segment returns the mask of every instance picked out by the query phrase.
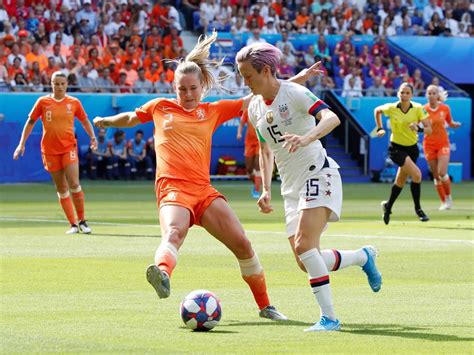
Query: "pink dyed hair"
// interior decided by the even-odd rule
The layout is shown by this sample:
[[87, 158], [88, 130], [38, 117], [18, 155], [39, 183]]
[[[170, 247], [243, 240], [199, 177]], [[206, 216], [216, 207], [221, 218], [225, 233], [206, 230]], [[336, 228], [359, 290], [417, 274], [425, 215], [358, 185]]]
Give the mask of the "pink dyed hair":
[[282, 54], [280, 50], [276, 47], [270, 44], [266, 43], [256, 43], [244, 47], [237, 53], [236, 58], [236, 63], [241, 63], [249, 61], [254, 69], [259, 73], [260, 73], [265, 65], [269, 66], [273, 75], [276, 73], [276, 68], [280, 61]]

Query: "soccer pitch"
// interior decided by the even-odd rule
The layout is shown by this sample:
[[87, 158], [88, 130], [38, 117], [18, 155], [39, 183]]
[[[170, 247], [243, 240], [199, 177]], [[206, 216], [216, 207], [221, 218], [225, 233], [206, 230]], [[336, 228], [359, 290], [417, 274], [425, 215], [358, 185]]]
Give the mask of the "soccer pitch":
[[[226, 248], [197, 226], [192, 228], [182, 249], [171, 282], [171, 297], [160, 300], [145, 279], [145, 269], [152, 261], [160, 239], [153, 185], [148, 182], [84, 182], [82, 184], [86, 194], [86, 210], [93, 235], [64, 235], [68, 225], [58, 204], [53, 184], [0, 185], [1, 295], [1, 352], [100, 352], [219, 353], [428, 353], [472, 353], [474, 336], [473, 295], [473, 183], [453, 184], [454, 210], [438, 212], [439, 202], [432, 184], [425, 181], [422, 186], [422, 207], [432, 220], [426, 223], [419, 222], [414, 214], [409, 188], [405, 188], [394, 207], [391, 225], [385, 226], [381, 219], [380, 201], [388, 196], [390, 184], [345, 185], [342, 222], [331, 224], [322, 239], [322, 248], [351, 249], [370, 244], [379, 248], [378, 266], [383, 275], [383, 287], [377, 295], [370, 290], [364, 273], [357, 266], [331, 273], [335, 309], [343, 327], [341, 332], [307, 333], [302, 331], [319, 319], [319, 309], [308, 285], [307, 277], [297, 266], [284, 233], [283, 207], [276, 185], [273, 195], [275, 212], [271, 215], [261, 215], [250, 195], [250, 186], [246, 181], [214, 184], [227, 198], [241, 220], [264, 266], [271, 300], [292, 321], [277, 323], [259, 318], [251, 293], [240, 276], [237, 261]], [[185, 295], [196, 289], [209, 289], [220, 297], [223, 310], [222, 322], [210, 333], [195, 333], [186, 328], [180, 319], [179, 306]]]

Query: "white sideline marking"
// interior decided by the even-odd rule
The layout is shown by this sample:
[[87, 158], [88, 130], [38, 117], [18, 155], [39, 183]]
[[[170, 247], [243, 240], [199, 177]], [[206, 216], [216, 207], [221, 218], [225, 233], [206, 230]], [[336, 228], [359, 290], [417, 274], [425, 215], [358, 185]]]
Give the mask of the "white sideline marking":
[[[380, 239], [380, 238], [388, 240], [401, 240], [405, 241], [409, 240], [413, 241], [430, 242], [451, 243], [470, 244], [474, 244], [474, 241], [470, 240], [437, 239], [408, 237], [393, 236], [379, 235], [363, 235], [343, 234], [339, 234], [325, 234], [330, 237], [337, 237], [359, 239]], [[59, 223], [63, 224], [68, 222], [63, 220], [56, 220], [36, 218], [26, 219], [28, 218], [0, 217], [0, 221], [18, 221], [29, 222], [52, 223]], [[138, 224], [124, 223], [102, 222], [94, 221], [91, 225], [100, 225], [121, 226], [138, 227], [159, 228], [159, 224]], [[266, 234], [286, 236], [285, 232], [272, 231], [274, 232], [266, 231], [245, 230], [247, 233], [256, 234]]]

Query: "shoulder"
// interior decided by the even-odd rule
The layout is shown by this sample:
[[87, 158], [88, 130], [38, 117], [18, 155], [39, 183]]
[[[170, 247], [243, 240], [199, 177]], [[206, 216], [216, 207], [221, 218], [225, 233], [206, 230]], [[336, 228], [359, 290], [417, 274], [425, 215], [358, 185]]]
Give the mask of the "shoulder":
[[420, 110], [420, 109], [423, 110], [424, 108], [424, 106], [422, 104], [415, 102], [412, 101], [411, 103], [413, 107], [414, 108]]

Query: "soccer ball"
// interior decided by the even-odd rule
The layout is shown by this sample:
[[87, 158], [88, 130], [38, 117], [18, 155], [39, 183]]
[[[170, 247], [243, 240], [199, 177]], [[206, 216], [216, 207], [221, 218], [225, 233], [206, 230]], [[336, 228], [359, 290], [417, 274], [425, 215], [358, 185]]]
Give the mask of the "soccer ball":
[[195, 331], [208, 331], [217, 326], [221, 318], [222, 311], [220, 303], [216, 295], [209, 291], [205, 290], [195, 290], [188, 294], [182, 302], [180, 307], [181, 315], [183, 321], [187, 327]]

